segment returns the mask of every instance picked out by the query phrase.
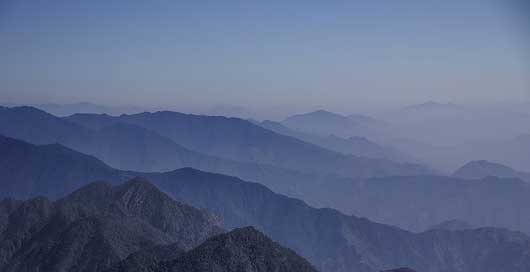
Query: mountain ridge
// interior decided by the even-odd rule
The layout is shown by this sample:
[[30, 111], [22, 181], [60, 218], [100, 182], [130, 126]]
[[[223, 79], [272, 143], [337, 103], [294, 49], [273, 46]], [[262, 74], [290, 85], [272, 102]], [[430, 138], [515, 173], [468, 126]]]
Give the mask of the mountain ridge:
[[269, 165], [282, 168], [311, 173], [330, 174], [354, 178], [372, 176], [421, 174], [432, 173], [432, 170], [420, 165], [395, 163], [387, 160], [372, 159], [354, 156], [347, 156], [303, 141], [295, 138], [279, 134], [241, 119], [212, 116], [204, 116], [165, 111], [151, 113], [145, 113], [112, 117], [86, 114], [67, 117], [66, 119], [93, 128], [107, 126], [116, 122], [123, 122], [143, 127], [164, 136], [185, 147], [198, 152], [221, 158], [243, 162]]
[[7, 216], [1, 216], [0, 226], [4, 226], [4, 230], [0, 235], [0, 270], [5, 271], [100, 271], [123, 259], [133, 252], [157, 245], [176, 243], [182, 248], [192, 248], [211, 236], [222, 232], [218, 222], [213, 215], [173, 200], [149, 183], [138, 179], [134, 179], [126, 183], [114, 187], [108, 182], [91, 183], [54, 202], [42, 197], [30, 199], [19, 203], [16, 208], [6, 211]]

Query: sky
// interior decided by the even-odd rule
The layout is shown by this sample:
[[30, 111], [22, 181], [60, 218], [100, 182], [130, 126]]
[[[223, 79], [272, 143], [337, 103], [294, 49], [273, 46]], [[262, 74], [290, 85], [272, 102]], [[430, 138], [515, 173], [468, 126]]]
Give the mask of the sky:
[[277, 111], [323, 108], [345, 112], [353, 112], [432, 101], [460, 103], [488, 103], [530, 101], [530, 7], [521, 0], [425, 0], [317, 1], [309, 0], [275, 1], [165, 1], [103, 0], [77, 1], [66, 0], [40, 1], [1, 0], [0, 9], [0, 103], [69, 103], [85, 101], [110, 105], [126, 105], [190, 109], [220, 105], [232, 105]]

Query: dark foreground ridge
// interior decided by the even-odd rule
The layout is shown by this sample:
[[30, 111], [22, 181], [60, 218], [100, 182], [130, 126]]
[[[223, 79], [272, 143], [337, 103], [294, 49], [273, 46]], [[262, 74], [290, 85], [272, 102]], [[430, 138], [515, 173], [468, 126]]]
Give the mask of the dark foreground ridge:
[[252, 227], [244, 227], [228, 233], [212, 237], [194, 249], [187, 252], [181, 252], [172, 259], [168, 258], [167, 253], [176, 251], [168, 250], [171, 246], [157, 249], [155, 254], [152, 250], [145, 253], [134, 254], [106, 272], [138, 272], [142, 271], [161, 272], [263, 272], [317, 272], [310, 264], [291, 250], [282, 247]]
[[189, 249], [196, 246], [208, 238], [222, 232], [216, 217], [206, 212], [175, 201], [148, 182], [140, 179], [134, 179], [120, 186], [112, 187], [109, 183], [103, 182], [92, 183], [53, 203], [45, 198], [36, 198], [25, 201], [3, 200], [0, 204], [0, 271], [6, 272], [45, 271], [102, 271], [137, 251], [160, 245], [174, 244], [178, 248]]

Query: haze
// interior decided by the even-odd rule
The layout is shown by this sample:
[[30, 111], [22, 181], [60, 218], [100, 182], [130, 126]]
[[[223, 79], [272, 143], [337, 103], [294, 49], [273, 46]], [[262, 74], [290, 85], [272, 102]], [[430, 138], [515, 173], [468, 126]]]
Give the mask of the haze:
[[530, 272], [530, 2], [526, 0], [402, 0], [352, 1], [298, 0], [286, 1], [142, 1], [0, 0], [0, 261], [1, 272], [69, 271], [84, 272], [186, 272]]
[[470, 1], [268, 1], [259, 3], [244, 1], [161, 1], [157, 2], [103, 1], [2, 1], [0, 8], [0, 77], [2, 84], [0, 102], [17, 104], [91, 102], [109, 105], [130, 105], [151, 108], [162, 107], [194, 112], [220, 105], [235, 105], [261, 112], [263, 117], [277, 117], [302, 111], [320, 108], [346, 113], [392, 108], [428, 101], [451, 102], [461, 104], [485, 104], [526, 101], [530, 98], [529, 83], [527, 13], [514, 1]]

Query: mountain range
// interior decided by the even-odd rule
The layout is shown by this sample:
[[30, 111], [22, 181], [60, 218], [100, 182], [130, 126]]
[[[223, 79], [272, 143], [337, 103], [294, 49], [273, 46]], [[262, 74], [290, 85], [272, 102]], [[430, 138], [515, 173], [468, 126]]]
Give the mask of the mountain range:
[[[113, 166], [124, 169], [142, 171], [161, 171], [186, 166], [201, 167], [200, 163], [195, 164], [196, 160], [213, 160], [204, 157], [214, 157], [226, 160], [259, 165], [269, 165], [274, 167], [323, 175], [332, 174], [354, 178], [376, 176], [430, 174], [432, 170], [417, 164], [404, 163], [340, 154], [291, 137], [278, 134], [241, 119], [232, 118], [190, 115], [173, 112], [144, 113], [114, 117], [106, 115], [80, 114], [63, 119], [31, 107], [0, 109], [0, 134], [24, 140], [36, 144], [59, 143], [88, 154], [97, 156]], [[136, 156], [122, 156], [123, 151], [136, 152]]]
[[[79, 102], [77, 103], [59, 104], [55, 103], [33, 104], [29, 105], [29, 106], [37, 108], [57, 116], [68, 116], [77, 113], [86, 113], [109, 114], [113, 114], [117, 115], [127, 113], [139, 112], [143, 110], [142, 108], [131, 106], [109, 106], [87, 102]], [[13, 107], [22, 106], [17, 104], [2, 104], [9, 107]]]
[[[530, 219], [526, 214], [524, 207], [529, 205], [530, 185], [517, 179], [497, 178], [492, 177], [479, 180], [467, 180], [453, 177], [431, 176], [403, 177], [387, 177], [364, 180], [354, 180], [329, 177], [304, 183], [294, 184], [289, 187], [281, 182], [288, 182], [293, 173], [288, 172], [270, 188], [282, 188], [286, 191], [291, 191], [290, 196], [297, 196], [296, 192], [312, 205], [318, 207], [333, 207], [347, 214], [353, 214], [366, 217], [378, 222], [394, 225], [411, 231], [423, 231], [440, 222], [455, 219], [464, 220], [475, 226], [490, 226], [503, 227], [530, 233]], [[80, 186], [85, 182], [100, 179], [121, 182], [140, 174], [136, 172], [116, 170], [92, 157], [75, 152], [59, 145], [35, 146], [12, 139], [0, 137], [1, 160], [0, 170], [6, 181], [1, 194], [22, 197], [34, 196], [44, 193], [52, 197], [59, 196]], [[270, 174], [274, 169], [261, 168], [264, 174]], [[303, 181], [305, 176], [311, 181], [311, 176], [300, 174], [297, 178]]]
[[113, 187], [108, 183], [92, 183], [55, 202], [51, 202], [45, 198], [37, 198], [24, 201], [5, 200], [0, 203], [1, 222], [0, 270], [5, 271], [188, 271], [240, 271], [244, 272], [265, 271], [288, 271], [311, 272], [316, 271], [308, 262], [290, 250], [282, 247], [252, 227], [237, 229], [223, 235], [217, 219], [209, 213], [172, 200], [148, 182], [137, 178], [119, 186]]
[[409, 155], [394, 148], [380, 145], [364, 137], [352, 137], [344, 138], [333, 135], [322, 136], [308, 133], [300, 132], [289, 128], [277, 122], [267, 120], [257, 124], [265, 128], [273, 131], [277, 133], [293, 137], [322, 147], [330, 150], [348, 155], [354, 155], [371, 158], [391, 160], [392, 161], [401, 162], [418, 163], [418, 160]]
[[[284, 120], [281, 124], [292, 130], [326, 137], [332, 135], [347, 139], [351, 137], [363, 137], [382, 146], [387, 146], [406, 154], [420, 162], [448, 175], [452, 174], [455, 169], [470, 161], [477, 160], [486, 160], [498, 162], [526, 172], [530, 172], [530, 140], [530, 132], [526, 124], [530, 122], [530, 114], [522, 107], [514, 105], [467, 106], [453, 103], [439, 103], [433, 101], [373, 114], [375, 118], [363, 116], [353, 121], [347, 116], [321, 110], [304, 114], [295, 115]], [[348, 150], [346, 146], [341, 146], [341, 150]]]
[[380, 143], [398, 148], [440, 171], [450, 174], [457, 168], [470, 161], [477, 160], [486, 160], [498, 162], [523, 171], [530, 172], [530, 156], [528, 151], [530, 147], [529, 135], [530, 131], [526, 124], [530, 122], [530, 113], [523, 108], [524, 104], [514, 105], [467, 106], [457, 104], [428, 102], [421, 104], [393, 110], [375, 116], [379, 119], [386, 121], [388, 125], [384, 132], [369, 138]]
[[277, 167], [312, 173], [325, 174], [334, 174], [347, 177], [363, 177], [393, 175], [411, 175], [432, 173], [433, 171], [421, 165], [406, 163], [397, 163], [386, 160], [373, 159], [350, 155], [345, 155], [325, 149], [289, 136], [282, 135], [253, 124], [246, 120], [216, 116], [200, 116], [167, 111], [161, 112], [116, 116], [79, 114], [68, 117], [67, 120], [94, 129], [100, 129], [118, 122], [132, 124], [150, 130], [170, 139], [176, 143], [192, 150], [208, 155], [231, 160], [250, 163], [271, 165]]
[[492, 177], [471, 180], [453, 177], [441, 176], [417, 176], [415, 177], [389, 177], [375, 178], [357, 181], [346, 181], [330, 186], [322, 187], [319, 193], [306, 197], [312, 199], [312, 204], [321, 207], [333, 207], [347, 214], [353, 214], [369, 218], [374, 221], [389, 224], [413, 231], [423, 231], [440, 222], [456, 219], [465, 221], [474, 226], [495, 226], [530, 233], [530, 219], [527, 215], [526, 206], [530, 204], [530, 184], [516, 178], [504, 178]]
[[[165, 173], [137, 173], [115, 170], [122, 182], [129, 176], [141, 176], [151, 181], [163, 191], [181, 203], [187, 203], [195, 207], [208, 210], [216, 215], [227, 229], [231, 229], [250, 225], [255, 227], [282, 245], [292, 249], [298, 254], [306, 258], [320, 271], [363, 271], [373, 272], [396, 267], [410, 267], [419, 271], [438, 272], [477, 271], [525, 271], [530, 269], [530, 255], [527, 250], [530, 246], [530, 239], [524, 234], [496, 228], [483, 228], [458, 231], [435, 230], [419, 233], [414, 233], [354, 216], [348, 216], [332, 209], [315, 209], [299, 200], [276, 194], [260, 184], [246, 182], [233, 177], [209, 173], [187, 168]], [[118, 199], [118, 204], [131, 193], [104, 193], [130, 191], [123, 189], [113, 189], [108, 185], [95, 184], [90, 186], [109, 188], [96, 190], [98, 199], [103, 199], [105, 203], [113, 203], [112, 199]], [[160, 216], [149, 216], [149, 211], [164, 211], [156, 206], [149, 205], [150, 209], [134, 209], [134, 214], [154, 221], [148, 224], [156, 226], [165, 226], [168, 224], [159, 221]], [[17, 208], [17, 201], [7, 201], [2, 207], [2, 222], [16, 218], [11, 212]], [[108, 211], [95, 204], [90, 204], [88, 208], [75, 208], [72, 215], [90, 215], [92, 211]], [[46, 170], [55, 172], [55, 180], [69, 181], [69, 171], [62, 166]], [[94, 194], [78, 193], [66, 198], [84, 203], [83, 198], [89, 198]], [[8, 182], [20, 186], [24, 185], [24, 180], [6, 180], [2, 183]], [[102, 171], [97, 179], [106, 180], [109, 172]], [[151, 188], [144, 181], [132, 183]], [[105, 198], [108, 194], [120, 196], [116, 198]], [[126, 254], [112, 260], [124, 259]], [[24, 219], [22, 221], [31, 224], [32, 220]], [[34, 165], [31, 169], [43, 169]], [[145, 203], [139, 200], [132, 203]], [[34, 173], [26, 168], [28, 174]], [[37, 212], [45, 215], [50, 213]], [[73, 151], [80, 156], [86, 156]], [[45, 211], [55, 210], [51, 208]]]
[[[45, 144], [58, 143], [102, 160], [113, 168], [145, 172], [166, 171], [184, 167], [192, 167], [207, 171], [236, 176], [248, 180], [262, 183], [275, 191], [312, 202], [312, 198], [308, 197], [329, 181], [344, 175], [353, 178], [392, 175], [411, 175], [432, 173], [432, 170], [418, 164], [398, 163], [389, 160], [377, 159], [340, 154], [294, 138], [278, 134], [240, 119], [189, 115], [171, 112], [147, 113], [114, 117], [106, 115], [80, 114], [64, 118], [60, 118], [31, 107], [18, 107], [0, 109], [0, 133], [36, 144]], [[256, 156], [266, 158], [255, 161], [242, 159], [237, 161], [237, 156], [224, 156], [224, 150], [228, 153], [241, 153], [248, 157]], [[175, 131], [188, 131], [179, 139], [170, 139], [172, 128], [179, 128]], [[163, 136], [152, 129], [168, 134]], [[210, 138], [219, 140], [210, 140], [215, 144], [209, 145]], [[188, 143], [185, 147], [181, 142]], [[208, 127], [219, 128], [212, 130]]]

